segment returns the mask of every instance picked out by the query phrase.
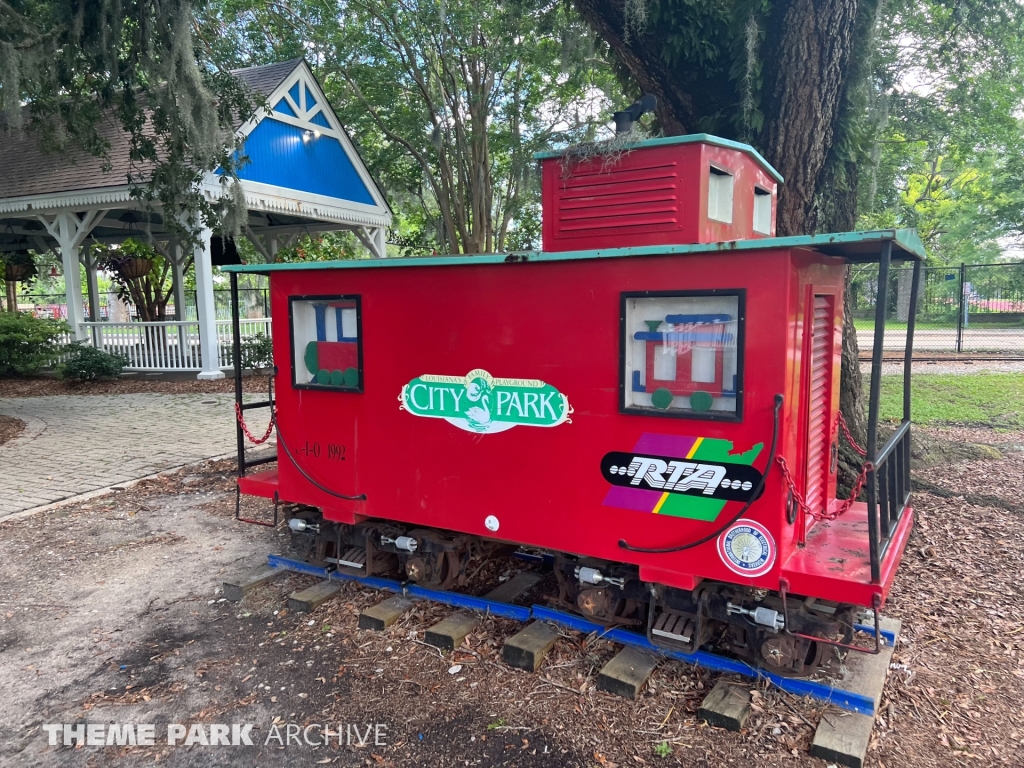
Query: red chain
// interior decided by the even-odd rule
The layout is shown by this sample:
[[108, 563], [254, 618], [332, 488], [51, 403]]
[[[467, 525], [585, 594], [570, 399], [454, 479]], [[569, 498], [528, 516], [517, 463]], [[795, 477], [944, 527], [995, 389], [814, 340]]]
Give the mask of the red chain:
[[240, 404], [236, 403], [235, 408], [236, 417], [243, 432], [249, 441], [257, 445], [264, 443], [268, 440], [274, 428], [276, 419], [276, 408], [272, 409], [270, 422], [264, 435], [260, 439], [255, 438], [249, 430], [244, 420]]
[[[797, 488], [784, 457], [780, 455], [777, 460], [790, 492], [801, 510], [806, 514], [819, 521], [832, 521], [844, 514], [854, 504], [862, 489], [869, 472], [874, 470], [874, 465], [870, 462], [865, 462], [862, 466], [852, 489], [850, 497], [834, 508], [831, 512], [825, 511], [817, 512], [811, 509]], [[855, 442], [850, 433], [844, 417], [841, 412], [837, 412], [836, 423], [850, 444], [859, 455], [865, 456], [867, 452]]]
[[[841, 411], [837, 411], [836, 423], [843, 433], [852, 448], [861, 456], [866, 456], [866, 450], [857, 444], [850, 432], [846, 421]], [[833, 428], [833, 435], [835, 431]]]

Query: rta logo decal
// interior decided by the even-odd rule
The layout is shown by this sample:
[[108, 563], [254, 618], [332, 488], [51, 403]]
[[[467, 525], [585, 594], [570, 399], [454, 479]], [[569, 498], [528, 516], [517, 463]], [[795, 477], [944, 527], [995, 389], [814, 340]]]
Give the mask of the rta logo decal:
[[663, 492], [738, 501], [749, 501], [762, 476], [760, 472], [751, 466], [738, 464], [704, 461], [689, 461], [676, 458], [619, 452], [612, 452], [605, 455], [601, 463], [602, 474], [609, 483], [620, 486]]

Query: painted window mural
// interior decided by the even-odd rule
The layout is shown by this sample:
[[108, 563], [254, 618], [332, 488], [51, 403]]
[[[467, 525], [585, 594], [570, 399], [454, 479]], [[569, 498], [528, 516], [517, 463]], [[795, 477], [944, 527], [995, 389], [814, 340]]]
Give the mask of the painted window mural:
[[313, 297], [293, 297], [290, 301], [290, 318], [292, 334], [293, 366], [293, 382], [295, 386], [350, 391], [362, 391], [361, 349], [361, 324], [359, 296], [317, 296]]
[[742, 387], [742, 364], [741, 353], [742, 293], [738, 292], [702, 294], [623, 294], [624, 336], [623, 407], [626, 412], [658, 413], [667, 415], [739, 418]]

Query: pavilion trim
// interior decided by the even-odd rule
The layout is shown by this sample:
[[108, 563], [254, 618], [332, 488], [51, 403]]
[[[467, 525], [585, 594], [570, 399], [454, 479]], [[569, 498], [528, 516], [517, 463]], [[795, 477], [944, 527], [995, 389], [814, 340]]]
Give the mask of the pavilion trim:
[[[222, 378], [227, 364], [222, 328], [218, 328], [213, 297], [211, 230], [201, 231], [194, 244], [179, 241], [163, 219], [133, 195], [133, 185], [115, 181], [121, 171], [127, 176], [127, 135], [107, 127], [110, 159], [116, 170], [106, 174], [101, 160], [87, 155], [66, 159], [44, 154], [32, 138], [22, 135], [0, 146], [0, 186], [12, 192], [0, 201], [0, 251], [32, 248], [38, 252], [53, 250], [60, 255], [65, 277], [68, 320], [75, 339], [106, 348], [113, 335], [121, 339], [113, 346], [124, 354], [125, 344], [139, 353], [130, 367], [142, 370], [198, 370], [199, 379]], [[238, 173], [249, 215], [243, 232], [267, 262], [273, 262], [279, 249], [290, 245], [299, 235], [350, 230], [375, 257], [386, 258], [386, 230], [392, 219], [391, 210], [305, 61], [299, 60], [239, 70], [234, 73], [269, 105], [236, 129], [245, 142], [243, 152], [250, 160], [241, 164]], [[174, 302], [178, 316], [174, 322], [116, 324], [101, 322], [95, 266], [82, 247], [87, 238], [113, 244], [143, 233], [172, 265]], [[198, 322], [184, 320], [184, 267], [191, 255], [195, 266]], [[211, 203], [228, 192], [217, 173], [206, 174], [201, 191]], [[179, 346], [174, 353], [135, 349], [156, 339], [167, 340], [169, 326]], [[80, 286], [83, 260], [87, 274], [89, 317], [87, 321]], [[266, 330], [269, 319], [255, 320], [251, 328]], [[139, 215], [147, 221], [140, 232], [132, 232]], [[80, 189], [68, 188], [84, 181], [95, 183]], [[153, 334], [142, 326], [165, 326]]]

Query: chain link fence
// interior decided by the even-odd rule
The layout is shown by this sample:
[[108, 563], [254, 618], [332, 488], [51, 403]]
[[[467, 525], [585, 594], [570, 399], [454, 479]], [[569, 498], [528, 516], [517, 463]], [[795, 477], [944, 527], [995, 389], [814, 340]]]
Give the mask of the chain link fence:
[[[915, 322], [914, 357], [925, 357], [953, 353], [976, 353], [1024, 356], [1024, 262], [923, 268]], [[861, 356], [869, 356], [873, 350], [878, 278], [877, 264], [853, 268], [851, 299]], [[889, 279], [884, 352], [901, 352], [905, 350], [912, 278], [912, 266], [891, 268]]]

